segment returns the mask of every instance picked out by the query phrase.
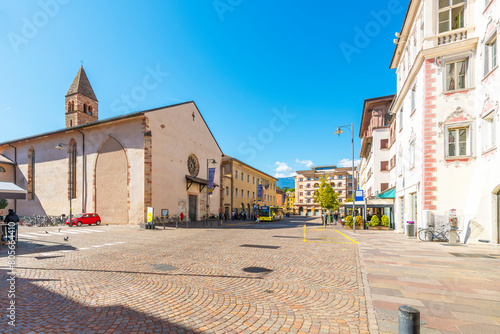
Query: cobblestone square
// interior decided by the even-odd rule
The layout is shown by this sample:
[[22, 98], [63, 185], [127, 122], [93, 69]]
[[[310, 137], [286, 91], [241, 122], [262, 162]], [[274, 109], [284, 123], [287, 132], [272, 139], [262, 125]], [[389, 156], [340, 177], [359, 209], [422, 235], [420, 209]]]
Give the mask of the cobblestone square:
[[273, 223], [257, 224], [250, 222], [227, 222], [228, 226], [221, 228], [206, 228], [143, 230], [136, 226], [93, 226], [53, 228], [37, 228], [21, 227], [16, 259], [16, 328], [9, 328], [5, 319], [7, 305], [7, 246], [2, 248], [0, 288], [4, 296], [0, 300], [0, 306], [4, 313], [0, 327], [1, 333], [325, 333], [368, 333], [369, 329], [362, 275], [357, 244], [340, 230], [331, 228], [323, 229], [317, 221], [309, 221], [304, 242], [304, 230], [305, 218], [294, 218]]

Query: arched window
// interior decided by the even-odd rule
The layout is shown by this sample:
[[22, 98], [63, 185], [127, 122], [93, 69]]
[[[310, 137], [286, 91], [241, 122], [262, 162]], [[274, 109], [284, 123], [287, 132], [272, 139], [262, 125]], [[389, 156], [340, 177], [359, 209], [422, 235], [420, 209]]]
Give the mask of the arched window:
[[92, 106], [88, 106], [88, 114], [91, 115], [92, 115]]
[[74, 126], [72, 124], [72, 120], [70, 120], [70, 127]]
[[83, 112], [86, 113], [87, 113], [87, 104], [84, 104], [83, 107]]
[[315, 183], [314, 186], [314, 188], [319, 188], [319, 184], [317, 183]]
[[0, 172], [5, 172], [5, 169], [4, 168], [0, 166]]
[[334, 187], [335, 187], [335, 183], [333, 182], [331, 182], [331, 186]]
[[309, 182], [306, 186], [306, 188], [310, 188], [310, 185]]
[[70, 195], [70, 199], [76, 198], [76, 165], [77, 159], [76, 142], [72, 139], [70, 143], [69, 156], [69, 173], [68, 194]]
[[338, 185], [338, 187], [341, 187], [342, 185], [343, 184], [339, 182]]
[[33, 146], [31, 146], [28, 153], [28, 200], [32, 200], [35, 199], [35, 152]]

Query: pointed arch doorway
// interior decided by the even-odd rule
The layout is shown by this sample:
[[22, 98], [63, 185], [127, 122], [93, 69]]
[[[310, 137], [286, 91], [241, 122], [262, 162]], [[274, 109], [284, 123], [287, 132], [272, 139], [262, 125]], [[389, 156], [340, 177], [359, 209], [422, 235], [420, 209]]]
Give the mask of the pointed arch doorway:
[[100, 215], [102, 223], [121, 224], [126, 224], [129, 222], [128, 215], [128, 202], [129, 198], [128, 189], [128, 162], [125, 150], [121, 144], [113, 137], [109, 137], [102, 146], [98, 154], [95, 169], [95, 203], [96, 213]]

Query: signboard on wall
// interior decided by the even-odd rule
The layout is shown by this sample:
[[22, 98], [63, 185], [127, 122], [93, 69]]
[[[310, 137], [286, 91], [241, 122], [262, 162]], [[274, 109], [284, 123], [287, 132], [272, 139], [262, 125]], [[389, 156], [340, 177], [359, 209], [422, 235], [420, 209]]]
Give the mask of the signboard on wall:
[[262, 185], [258, 185], [257, 192], [257, 200], [261, 201], [263, 197], [263, 187]]

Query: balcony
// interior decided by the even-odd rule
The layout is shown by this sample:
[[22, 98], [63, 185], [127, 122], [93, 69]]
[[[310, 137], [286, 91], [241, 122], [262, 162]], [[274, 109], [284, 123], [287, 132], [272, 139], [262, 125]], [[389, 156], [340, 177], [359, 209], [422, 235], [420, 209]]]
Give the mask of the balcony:
[[435, 37], [437, 40], [437, 45], [443, 45], [461, 41], [467, 39], [468, 29], [464, 28], [460, 29], [450, 31], [443, 33], [440, 34]]

